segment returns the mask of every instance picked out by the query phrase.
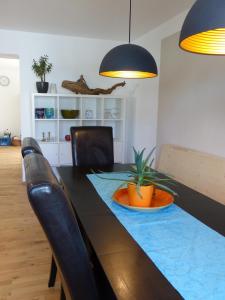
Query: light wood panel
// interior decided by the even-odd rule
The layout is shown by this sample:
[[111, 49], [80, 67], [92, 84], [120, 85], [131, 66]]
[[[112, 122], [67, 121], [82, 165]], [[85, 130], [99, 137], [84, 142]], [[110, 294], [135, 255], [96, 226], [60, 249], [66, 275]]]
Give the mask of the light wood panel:
[[178, 181], [198, 191], [223, 204], [225, 204], [225, 158], [221, 157], [186, 148], [180, 147], [173, 145], [162, 145], [159, 160], [157, 166], [158, 170], [172, 175]]
[[48, 243], [36, 218], [29, 204], [26, 193], [26, 187], [21, 181], [21, 156], [19, 147], [0, 147], [0, 300], [55, 300], [59, 299], [59, 283], [57, 283], [55, 288], [50, 289], [47, 287], [50, 266], [51, 254]]

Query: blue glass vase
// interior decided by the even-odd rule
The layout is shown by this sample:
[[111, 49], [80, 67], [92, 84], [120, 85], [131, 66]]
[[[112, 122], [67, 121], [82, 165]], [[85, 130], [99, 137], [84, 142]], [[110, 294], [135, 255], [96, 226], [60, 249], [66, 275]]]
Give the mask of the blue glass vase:
[[54, 117], [54, 108], [45, 108], [45, 118], [48, 119], [53, 119]]

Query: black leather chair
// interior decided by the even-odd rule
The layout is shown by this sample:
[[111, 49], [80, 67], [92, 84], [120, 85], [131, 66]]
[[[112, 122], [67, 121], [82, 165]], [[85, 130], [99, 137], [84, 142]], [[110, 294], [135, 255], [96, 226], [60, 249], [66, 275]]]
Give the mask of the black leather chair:
[[21, 151], [23, 158], [27, 155], [31, 153], [37, 153], [43, 155], [42, 151], [38, 143], [34, 138], [31, 137], [27, 137], [23, 139], [22, 144]]
[[[38, 143], [34, 138], [30, 137], [25, 137], [23, 140], [21, 149], [21, 153], [23, 157], [23, 158], [27, 155], [31, 154], [32, 153], [36, 153], [42, 155], [43, 155], [42, 151]], [[48, 283], [48, 287], [53, 287], [55, 284], [57, 272], [57, 267], [53, 255], [51, 261], [50, 274]]]
[[95, 166], [102, 167], [100, 166], [110, 165], [114, 163], [113, 145], [113, 136], [111, 127], [94, 126], [83, 126], [79, 127], [71, 127], [72, 147], [73, 166]]
[[32, 207], [40, 222], [45, 232], [53, 251], [62, 279], [62, 287], [61, 299], [66, 299], [65, 294], [74, 300], [92, 300], [99, 299], [93, 272], [86, 248], [79, 229], [76, 218], [64, 192], [52, 172], [49, 163], [42, 155], [33, 153], [24, 157], [24, 163], [26, 176], [28, 197]]

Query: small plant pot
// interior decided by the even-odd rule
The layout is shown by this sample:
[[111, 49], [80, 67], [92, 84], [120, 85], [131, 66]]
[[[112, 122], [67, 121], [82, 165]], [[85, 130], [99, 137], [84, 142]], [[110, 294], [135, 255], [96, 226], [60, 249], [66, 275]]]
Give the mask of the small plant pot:
[[36, 85], [38, 93], [47, 93], [48, 91], [49, 83], [47, 82], [36, 82]]
[[154, 186], [153, 185], [145, 186], [141, 186], [140, 189], [140, 193], [142, 196], [141, 198], [136, 189], [136, 185], [134, 184], [128, 184], [128, 191], [129, 203], [131, 206], [140, 207], [150, 207], [154, 190]]

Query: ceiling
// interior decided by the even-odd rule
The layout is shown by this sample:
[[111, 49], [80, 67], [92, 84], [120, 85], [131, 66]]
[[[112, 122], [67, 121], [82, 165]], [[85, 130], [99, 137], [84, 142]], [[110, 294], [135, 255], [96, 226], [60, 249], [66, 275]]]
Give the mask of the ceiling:
[[[129, 0], [15, 0], [0, 0], [1, 7], [0, 12], [0, 29], [7, 29], [34, 32], [58, 34], [95, 38], [126, 41], [128, 37], [128, 22]], [[189, 8], [194, 2], [194, 0], [132, 0], [132, 39], [135, 39], [176, 15]]]

